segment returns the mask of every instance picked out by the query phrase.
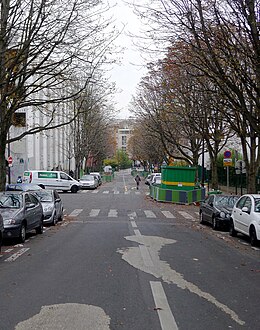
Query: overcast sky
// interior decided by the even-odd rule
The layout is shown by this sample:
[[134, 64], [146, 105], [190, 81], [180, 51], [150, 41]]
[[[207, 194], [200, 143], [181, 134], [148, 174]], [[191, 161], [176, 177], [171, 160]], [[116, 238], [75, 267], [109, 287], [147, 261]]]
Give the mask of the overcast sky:
[[126, 48], [121, 60], [122, 64], [119, 66], [115, 66], [111, 73], [111, 80], [115, 82], [120, 93], [117, 93], [114, 98], [116, 103], [115, 108], [120, 111], [119, 118], [127, 118], [130, 114], [128, 110], [128, 107], [132, 97], [135, 93], [135, 90], [141, 78], [145, 73], [146, 71], [144, 66], [145, 64], [138, 51], [134, 45], [131, 39], [127, 34], [129, 31], [133, 34], [139, 34], [141, 29], [141, 24], [130, 8], [121, 0], [110, 0], [109, 2], [118, 4], [112, 10], [113, 14], [116, 19], [116, 25], [120, 30], [125, 24], [125, 32], [117, 39], [116, 43]]

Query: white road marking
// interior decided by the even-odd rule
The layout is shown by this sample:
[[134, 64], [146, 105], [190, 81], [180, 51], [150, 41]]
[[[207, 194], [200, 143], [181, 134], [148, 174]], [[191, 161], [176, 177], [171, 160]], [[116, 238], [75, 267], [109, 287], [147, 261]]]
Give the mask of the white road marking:
[[24, 248], [20, 249], [17, 253], [15, 253], [5, 260], [5, 262], [12, 262], [14, 261], [19, 257], [29, 250], [31, 248]]
[[137, 228], [137, 225], [135, 221], [131, 221], [131, 224], [133, 228]]
[[91, 209], [90, 213], [89, 214], [90, 217], [95, 217], [99, 215], [100, 211], [100, 209]]
[[72, 211], [69, 215], [71, 217], [75, 217], [79, 215], [83, 210], [84, 209], [76, 209]]
[[147, 218], [156, 218], [156, 215], [150, 210], [144, 210], [144, 212]]
[[134, 230], [135, 235], [138, 236], [142, 236], [139, 230], [137, 229], [138, 230]]
[[175, 218], [175, 216], [169, 211], [161, 211], [164, 215], [166, 218]]
[[128, 213], [127, 216], [131, 219], [138, 217], [137, 216], [136, 212], [130, 212], [132, 213]]
[[109, 191], [103, 191], [103, 194], [109, 194]]
[[126, 195], [130, 194], [130, 191], [125, 191], [124, 195], [125, 194], [128, 194]]
[[67, 303], [65, 304], [58, 304], [52, 305], [42, 306], [40, 312], [29, 318], [21, 322], [16, 325], [15, 330], [40, 329], [61, 329], [65, 330], [78, 329], [89, 329], [110, 330], [110, 317], [106, 314], [104, 310], [99, 307], [90, 305], [73, 303]]
[[193, 217], [188, 213], [184, 211], [178, 211], [178, 213], [186, 219], [193, 219]]
[[110, 209], [108, 215], [108, 217], [118, 217], [118, 213], [116, 209]]
[[136, 195], [140, 195], [142, 193], [138, 191], [135, 192]]
[[145, 266], [150, 267], [154, 267], [154, 265], [150, 255], [149, 252], [148, 248], [144, 245], [139, 245], [140, 252]]
[[155, 308], [157, 309], [158, 314], [161, 325], [161, 329], [164, 330], [177, 330], [178, 328], [176, 322], [169, 305], [163, 288], [161, 282], [151, 281], [150, 282], [151, 288], [155, 304]]
[[9, 253], [13, 251], [13, 248], [8, 248], [10, 249], [7, 249], [3, 252], [8, 253]]
[[[121, 249], [123, 250], [118, 249], [117, 252], [122, 254], [122, 259], [124, 260], [134, 267], [140, 270], [150, 274], [157, 278], [161, 278], [164, 282], [168, 283], [173, 283], [179, 288], [183, 290], [187, 290], [192, 293], [196, 294], [199, 297], [204, 299], [218, 308], [223, 312], [230, 316], [230, 318], [240, 325], [244, 325], [245, 323], [235, 312], [226, 305], [217, 300], [213, 295], [200, 289], [200, 288], [193, 283], [185, 280], [184, 275], [178, 272], [174, 269], [166, 262], [160, 259], [160, 251], [163, 246], [170, 244], [176, 243], [176, 240], [153, 236], [135, 235], [133, 236], [128, 236], [124, 239], [134, 242], [138, 243], [145, 246], [149, 249], [149, 253], [151, 257], [154, 267], [148, 267], [144, 265], [144, 262], [140, 252], [140, 248], [137, 246], [132, 246], [126, 249], [127, 248]], [[165, 329], [171, 329], [170, 327]]]
[[92, 193], [94, 194], [96, 194], [100, 191], [98, 190], [93, 190]]
[[119, 191], [117, 190], [113, 192], [115, 193], [113, 194], [119, 194]]

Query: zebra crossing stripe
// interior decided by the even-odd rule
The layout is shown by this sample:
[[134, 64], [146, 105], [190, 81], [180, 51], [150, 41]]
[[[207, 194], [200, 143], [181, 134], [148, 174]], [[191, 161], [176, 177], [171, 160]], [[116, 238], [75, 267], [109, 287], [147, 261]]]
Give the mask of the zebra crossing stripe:
[[72, 211], [69, 215], [71, 217], [75, 217], [79, 215], [83, 210], [84, 209], [76, 209]]
[[95, 217], [99, 215], [100, 211], [100, 209], [91, 209], [89, 216], [91, 217]]
[[175, 218], [175, 216], [169, 211], [161, 211], [166, 218]]
[[156, 215], [150, 210], [144, 210], [144, 212], [147, 218], [156, 218]]
[[109, 194], [109, 191], [103, 191], [103, 194]]
[[188, 213], [184, 211], [179, 211], [178, 213], [186, 219], [193, 219], [193, 217]]
[[94, 194], [96, 194], [100, 191], [97, 190], [93, 190], [92, 193]]
[[108, 217], [118, 217], [118, 213], [116, 209], [110, 209], [108, 215]]
[[114, 194], [119, 194], [119, 193], [118, 189], [117, 191], [114, 191]]
[[127, 216], [130, 218], [136, 218], [137, 216], [136, 212], [130, 212], [132, 213], [128, 213]]

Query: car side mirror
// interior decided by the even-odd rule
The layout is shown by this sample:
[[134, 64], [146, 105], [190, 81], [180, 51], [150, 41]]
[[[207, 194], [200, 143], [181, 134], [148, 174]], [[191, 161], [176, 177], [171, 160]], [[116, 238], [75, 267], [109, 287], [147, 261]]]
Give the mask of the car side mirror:
[[242, 212], [249, 213], [250, 213], [248, 207], [246, 207], [246, 206], [242, 208]]
[[26, 209], [29, 209], [34, 207], [36, 205], [32, 203], [26, 203]]

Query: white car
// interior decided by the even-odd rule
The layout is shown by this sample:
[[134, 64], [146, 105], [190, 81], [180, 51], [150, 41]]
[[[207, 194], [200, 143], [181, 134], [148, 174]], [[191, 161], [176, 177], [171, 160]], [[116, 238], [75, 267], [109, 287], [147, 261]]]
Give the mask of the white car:
[[95, 189], [97, 188], [99, 184], [98, 185], [98, 180], [95, 175], [86, 174], [82, 176], [79, 181], [82, 187], [80, 188], [83, 189]]
[[161, 173], [153, 173], [149, 175], [148, 175], [145, 180], [145, 184], [149, 185], [154, 184], [161, 184]]
[[253, 246], [257, 244], [260, 239], [260, 194], [248, 194], [241, 196], [235, 204], [232, 211], [230, 226], [230, 235], [235, 237], [238, 232], [250, 237], [250, 241]]

